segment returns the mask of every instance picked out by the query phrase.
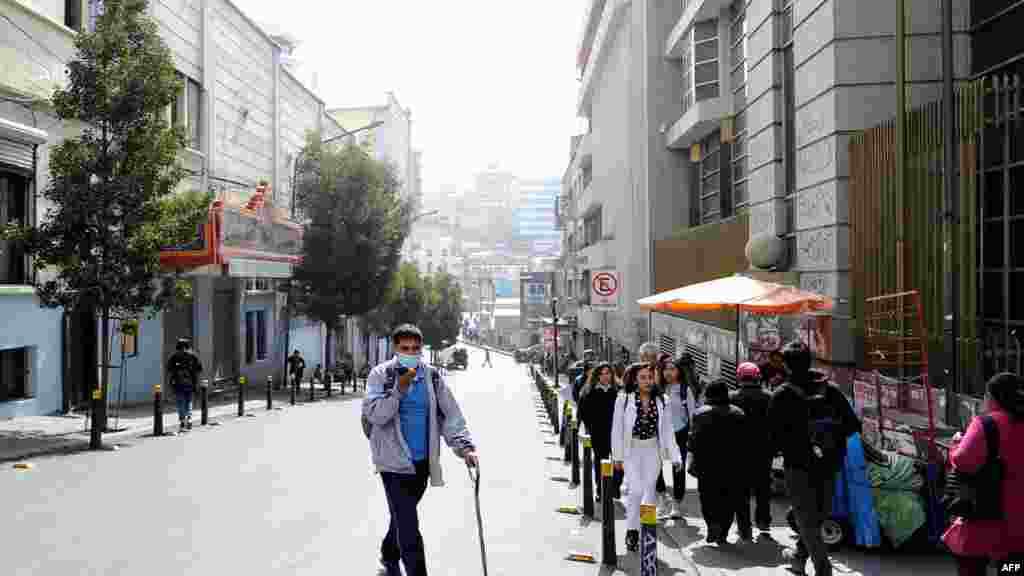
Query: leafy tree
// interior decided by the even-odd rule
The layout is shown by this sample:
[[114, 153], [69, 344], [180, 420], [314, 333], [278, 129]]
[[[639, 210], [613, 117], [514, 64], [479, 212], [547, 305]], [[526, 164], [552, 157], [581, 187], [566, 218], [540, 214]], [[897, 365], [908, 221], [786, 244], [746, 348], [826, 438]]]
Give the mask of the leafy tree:
[[[98, 311], [101, 318], [101, 356], [104, 367], [110, 364], [109, 330], [112, 313], [124, 318], [157, 311], [175, 300], [177, 281], [160, 271], [159, 254], [161, 247], [183, 243], [193, 236], [208, 207], [209, 197], [196, 193], [172, 197], [184, 174], [176, 158], [186, 139], [183, 129], [168, 127], [164, 114], [182, 88], [169, 50], [158, 34], [157, 25], [149, 18], [147, 0], [106, 0], [93, 32], [80, 34], [75, 38], [76, 55], [68, 65], [69, 85], [55, 91], [52, 100], [53, 111], [61, 121], [76, 121], [83, 126], [80, 136], [68, 138], [51, 150], [49, 184], [42, 194], [51, 206], [37, 226], [25, 225], [6, 228], [5, 237], [23, 242], [37, 269], [52, 272], [35, 288], [42, 306], [72, 310], [84, 305]], [[99, 449], [106, 424], [105, 396], [109, 382], [109, 371], [104, 369], [92, 402], [93, 420], [90, 448]]]
[[322, 143], [319, 134], [309, 134], [304, 156], [295, 185], [296, 205], [306, 217], [303, 245], [303, 263], [296, 268], [293, 277], [296, 284], [294, 307], [298, 313], [321, 322], [333, 333], [342, 316], [359, 316], [377, 308], [384, 299], [386, 286], [399, 265], [400, 250], [409, 232], [413, 207], [410, 201], [401, 196], [398, 179], [392, 166], [376, 161], [358, 146], [348, 145], [340, 148]]
[[440, 349], [445, 341], [453, 344], [456, 340], [460, 331], [463, 308], [463, 302], [461, 289], [452, 275], [441, 272], [425, 278], [424, 283], [427, 293], [426, 297], [427, 305], [422, 321], [425, 341], [434, 349]]

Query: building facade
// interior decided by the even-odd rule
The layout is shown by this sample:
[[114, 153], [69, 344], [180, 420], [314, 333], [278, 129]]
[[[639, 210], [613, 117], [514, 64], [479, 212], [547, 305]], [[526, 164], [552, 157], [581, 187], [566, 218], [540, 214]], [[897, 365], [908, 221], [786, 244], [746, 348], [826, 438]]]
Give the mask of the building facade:
[[[178, 6], [154, 0], [149, 10], [170, 50], [185, 87], [167, 117], [185, 128], [190, 141], [179, 159], [189, 174], [180, 189], [213, 190], [216, 200], [194, 243], [168, 249], [160, 259], [165, 266], [183, 270], [192, 279], [193, 300], [175, 309], [141, 320], [140, 332], [111, 376], [110, 401], [148, 401], [153, 385], [163, 382], [163, 364], [178, 337], [191, 337], [211, 380], [246, 376], [253, 381], [284, 374], [285, 340], [312, 342], [319, 328], [284, 318], [277, 282], [289, 277], [301, 251], [301, 226], [290, 220], [291, 171], [307, 132], [342, 133], [325, 112], [323, 102], [282, 67], [283, 48], [228, 0], [198, 0]], [[64, 80], [65, 65], [74, 55], [73, 40], [79, 30], [92, 30], [101, 0], [37, 3], [1, 0], [0, 60], [6, 73], [0, 79], [0, 182], [8, 209], [3, 220], [38, 221], [47, 209], [38, 192], [47, 185], [48, 147], [78, 133], [77, 127], [58, 122], [49, 108], [48, 97]], [[0, 303], [6, 318], [20, 318], [22, 323], [0, 327], [0, 371], [13, 374], [0, 395], [0, 417], [66, 411], [85, 404], [98, 381], [98, 328], [91, 310], [68, 312], [38, 309], [28, 262], [21, 256], [9, 260]], [[301, 344], [311, 366], [319, 360], [318, 348]], [[113, 358], [121, 358], [120, 338], [113, 338]]]
[[[574, 140], [570, 163], [563, 180], [569, 196], [561, 203], [566, 231], [566, 290], [578, 295], [580, 327], [593, 333], [599, 323], [587, 306], [590, 273], [605, 266], [617, 269], [623, 277], [620, 312], [609, 314], [608, 337], [631, 348], [650, 335], [667, 351], [695, 353], [706, 376], [731, 375], [738, 336], [741, 356], [753, 356], [803, 332], [824, 362], [842, 365], [855, 361], [850, 326], [848, 148], [851, 135], [895, 114], [896, 53], [894, 4], [885, 0], [851, 3], [829, 0], [695, 0], [663, 6], [659, 3], [589, 0], [578, 58], [581, 81], [580, 115], [588, 120], [589, 131]], [[628, 330], [630, 319], [639, 329], [646, 317], [632, 303], [649, 294], [740, 272], [750, 272], [832, 296], [838, 304], [829, 322], [810, 319], [802, 332], [792, 319], [737, 318], [727, 313], [688, 316], [650, 315], [650, 330]], [[908, 106], [915, 106], [940, 97], [940, 15], [933, 2], [908, 0]], [[959, 80], [970, 77], [968, 2], [955, 0], [955, 75]], [[761, 269], [752, 267], [746, 248], [753, 250]]]
[[561, 182], [557, 180], [518, 180], [519, 203], [514, 213], [513, 243], [530, 254], [536, 256], [544, 255], [551, 256], [557, 255], [561, 248], [561, 234], [556, 225], [557, 202], [561, 194]]
[[332, 118], [346, 131], [355, 131], [379, 122], [379, 126], [358, 133], [356, 140], [370, 151], [372, 156], [378, 160], [393, 163], [403, 191], [406, 195], [419, 194], [420, 172], [420, 156], [412, 147], [412, 111], [401, 106], [394, 93], [388, 91], [386, 103], [372, 106], [333, 108], [327, 110], [327, 114]]

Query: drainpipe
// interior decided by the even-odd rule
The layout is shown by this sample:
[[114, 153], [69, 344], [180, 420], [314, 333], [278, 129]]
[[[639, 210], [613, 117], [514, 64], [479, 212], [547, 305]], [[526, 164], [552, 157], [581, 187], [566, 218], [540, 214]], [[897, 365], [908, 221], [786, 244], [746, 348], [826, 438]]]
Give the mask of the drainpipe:
[[959, 295], [959, 281], [957, 269], [959, 218], [959, 208], [957, 184], [957, 140], [955, 118], [955, 96], [953, 80], [954, 69], [953, 64], [952, 0], [942, 0], [942, 16], [943, 112], [944, 208], [945, 237], [944, 258], [945, 269], [944, 288], [944, 347], [947, 360], [944, 382], [947, 396], [946, 417], [948, 423], [958, 422], [956, 395], [960, 392], [959, 339], [960, 300]]

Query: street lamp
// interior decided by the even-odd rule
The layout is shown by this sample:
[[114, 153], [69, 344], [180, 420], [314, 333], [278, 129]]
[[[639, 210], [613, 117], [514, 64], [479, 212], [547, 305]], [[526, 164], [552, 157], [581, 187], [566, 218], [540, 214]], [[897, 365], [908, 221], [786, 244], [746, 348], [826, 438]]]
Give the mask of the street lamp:
[[[298, 175], [298, 169], [302, 159], [306, 153], [306, 148], [302, 148], [293, 162], [293, 171], [292, 186], [290, 202], [290, 214], [293, 221], [295, 217], [295, 194]], [[365, 126], [349, 131], [342, 128], [342, 134], [326, 139], [322, 140], [320, 144], [328, 144], [345, 137], [351, 136], [359, 132], [376, 128], [384, 124], [384, 121], [375, 121]]]

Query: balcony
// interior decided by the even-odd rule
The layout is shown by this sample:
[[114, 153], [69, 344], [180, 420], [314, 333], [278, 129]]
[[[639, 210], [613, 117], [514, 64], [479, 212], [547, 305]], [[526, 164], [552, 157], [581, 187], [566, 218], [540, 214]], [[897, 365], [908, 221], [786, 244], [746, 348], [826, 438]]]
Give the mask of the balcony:
[[606, 0], [600, 20], [586, 61], [579, 92], [577, 112], [579, 116], [590, 117], [592, 113], [590, 109], [596, 78], [607, 57], [609, 47], [619, 26], [623, 21], [625, 12], [631, 0]]
[[719, 18], [722, 10], [727, 9], [731, 4], [731, 0], [684, 0], [685, 4], [682, 16], [673, 29], [666, 42], [665, 56], [670, 59], [680, 59], [685, 49], [686, 33], [693, 23], [713, 18]]
[[725, 98], [720, 96], [697, 101], [673, 124], [666, 134], [666, 146], [673, 149], [684, 149], [699, 141], [719, 127], [723, 119], [730, 115], [731, 103]]

